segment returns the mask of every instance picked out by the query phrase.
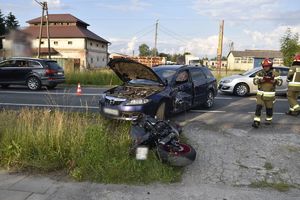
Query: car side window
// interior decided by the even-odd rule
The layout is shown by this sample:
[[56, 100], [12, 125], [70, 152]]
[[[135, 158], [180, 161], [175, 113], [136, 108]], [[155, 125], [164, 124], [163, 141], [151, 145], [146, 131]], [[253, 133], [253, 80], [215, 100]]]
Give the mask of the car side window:
[[206, 67], [202, 67], [201, 69], [205, 74], [207, 78], [207, 79], [214, 78], [214, 77], [210, 70]]
[[278, 71], [280, 74], [280, 76], [287, 76], [289, 71], [289, 69], [281, 68], [280, 67]]
[[16, 60], [15, 65], [17, 67], [28, 67], [28, 61], [24, 60]]
[[37, 68], [41, 68], [41, 66], [38, 62], [34, 61], [29, 61], [28, 63], [29, 67]]
[[0, 63], [0, 68], [3, 67], [11, 67], [12, 61], [10, 60], [6, 61], [4, 61]]
[[201, 70], [202, 69], [192, 69], [190, 70], [191, 74], [192, 80], [195, 81], [199, 82], [205, 80], [206, 78], [206, 77]]
[[189, 74], [187, 70], [186, 70], [179, 72], [177, 75], [175, 80], [176, 84], [176, 85], [188, 82], [189, 80]]
[[261, 72], [263, 70], [260, 70], [254, 73], [249, 76], [250, 78], [254, 78], [255, 77], [257, 73]]

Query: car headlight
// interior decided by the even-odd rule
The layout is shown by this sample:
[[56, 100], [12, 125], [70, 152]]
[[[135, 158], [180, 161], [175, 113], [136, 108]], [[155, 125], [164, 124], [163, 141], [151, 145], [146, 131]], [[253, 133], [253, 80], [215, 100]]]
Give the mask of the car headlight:
[[132, 99], [134, 100], [130, 100], [130, 101], [125, 104], [127, 105], [140, 105], [145, 104], [151, 101], [150, 99]]
[[229, 79], [228, 79], [227, 80], [223, 80], [222, 83], [229, 83], [233, 81]]

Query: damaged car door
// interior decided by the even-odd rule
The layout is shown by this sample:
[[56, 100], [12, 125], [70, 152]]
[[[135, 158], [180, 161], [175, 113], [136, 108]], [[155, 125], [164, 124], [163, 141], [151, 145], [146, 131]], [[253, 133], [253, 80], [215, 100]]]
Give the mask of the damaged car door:
[[189, 70], [180, 70], [175, 77], [173, 90], [171, 95], [173, 100], [173, 111], [177, 113], [177, 112], [181, 112], [186, 110], [192, 107], [193, 105], [193, 85], [191, 81], [190, 75], [188, 71]]
[[190, 69], [191, 76], [193, 84], [194, 90], [194, 103], [195, 105], [199, 105], [205, 102], [205, 100], [207, 93], [207, 80], [205, 75], [200, 68], [194, 68]]

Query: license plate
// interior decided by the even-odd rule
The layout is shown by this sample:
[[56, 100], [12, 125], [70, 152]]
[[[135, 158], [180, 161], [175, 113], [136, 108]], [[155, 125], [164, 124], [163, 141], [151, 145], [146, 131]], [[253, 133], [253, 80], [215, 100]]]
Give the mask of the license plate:
[[136, 150], [136, 159], [139, 160], [145, 160], [147, 159], [149, 150], [148, 147], [138, 147]]
[[56, 74], [60, 75], [63, 75], [63, 72], [59, 72]]
[[117, 116], [119, 115], [119, 111], [114, 109], [106, 108], [103, 109], [104, 113], [112, 115]]

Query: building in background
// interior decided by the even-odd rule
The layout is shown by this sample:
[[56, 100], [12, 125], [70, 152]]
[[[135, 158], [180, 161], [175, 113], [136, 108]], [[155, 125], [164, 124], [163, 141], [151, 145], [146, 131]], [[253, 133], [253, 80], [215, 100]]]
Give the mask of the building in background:
[[145, 65], [149, 67], [153, 67], [154, 66], [166, 64], [166, 57], [154, 57], [148, 56], [131, 56], [119, 53], [118, 53], [112, 52], [114, 53], [110, 53], [109, 58], [112, 59], [123, 58], [127, 58], [135, 61]]
[[[218, 64], [218, 63], [217, 59], [210, 59], [212, 60], [207, 59], [203, 59], [203, 65], [208, 67], [211, 68], [216, 68]], [[221, 68], [226, 68], [227, 66], [227, 60], [222, 60], [221, 63]]]
[[[79, 65], [80, 69], [87, 69], [106, 66], [108, 61], [108, 48], [109, 42], [86, 28], [90, 25], [85, 22], [77, 18], [70, 14], [50, 14], [49, 17], [50, 43], [51, 48], [50, 50], [51, 54], [51, 58], [58, 59], [74, 59], [75, 63]], [[22, 31], [32, 36], [32, 47], [36, 55], [39, 44], [39, 33], [41, 17], [26, 21], [30, 25]], [[47, 57], [48, 53], [48, 47], [46, 27], [44, 25], [41, 44], [41, 53], [42, 57]], [[46, 21], [44, 18], [44, 23]]]
[[283, 64], [283, 56], [281, 52], [280, 51], [272, 50], [246, 50], [244, 51], [230, 51], [227, 57], [228, 69], [231, 70], [248, 70], [256, 67], [260, 67], [261, 63], [264, 58], [269, 58], [273, 60], [274, 66], [282, 66]]

